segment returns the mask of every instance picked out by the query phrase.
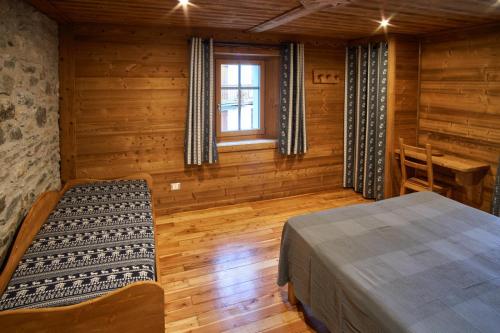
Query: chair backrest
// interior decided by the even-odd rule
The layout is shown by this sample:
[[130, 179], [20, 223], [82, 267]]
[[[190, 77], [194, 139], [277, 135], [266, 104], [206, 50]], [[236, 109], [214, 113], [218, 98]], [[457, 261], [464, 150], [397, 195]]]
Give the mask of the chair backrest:
[[[433, 175], [432, 158], [432, 150], [430, 144], [426, 144], [426, 148], [421, 148], [409, 145], [404, 144], [404, 140], [401, 138], [399, 138], [400, 148], [400, 155], [402, 178], [402, 183], [406, 182], [407, 178], [406, 166], [417, 170], [421, 170], [427, 172], [427, 181], [428, 189], [432, 192], [434, 185]], [[412, 160], [408, 160], [407, 158], [412, 156], [416, 156], [415, 155], [420, 157]], [[424, 158], [426, 162], [421, 162]]]

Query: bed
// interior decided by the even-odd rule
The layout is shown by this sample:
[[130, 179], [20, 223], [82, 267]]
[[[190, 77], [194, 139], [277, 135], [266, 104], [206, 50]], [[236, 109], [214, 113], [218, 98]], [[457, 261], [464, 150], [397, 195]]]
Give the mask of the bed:
[[278, 283], [281, 287], [288, 283], [289, 299], [293, 303], [297, 300], [309, 307], [313, 315], [320, 320], [333, 332], [497, 332], [500, 325], [500, 219], [494, 216], [430, 192], [420, 192], [372, 203], [334, 209], [296, 217], [289, 220], [284, 227], [280, 254]]
[[0, 326], [7, 331], [77, 331], [107, 332], [111, 331], [130, 332], [140, 329], [156, 332], [164, 331], [163, 289], [159, 283], [158, 259], [156, 249], [151, 177], [145, 173], [115, 180], [102, 181], [90, 180], [72, 180], [59, 192], [48, 192], [43, 194], [34, 205], [22, 225], [6, 265], [0, 276]]

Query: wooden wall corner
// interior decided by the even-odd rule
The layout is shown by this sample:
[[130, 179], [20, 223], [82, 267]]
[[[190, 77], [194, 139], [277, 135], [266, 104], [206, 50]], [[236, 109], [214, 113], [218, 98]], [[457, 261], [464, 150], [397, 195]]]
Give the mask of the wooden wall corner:
[[398, 146], [399, 137], [404, 138], [405, 142], [411, 145], [416, 145], [417, 141], [419, 88], [419, 56], [420, 42], [418, 38], [411, 36], [394, 34], [388, 37], [389, 48], [388, 91], [387, 123], [386, 156], [385, 184], [384, 189], [385, 198], [392, 197], [398, 193], [399, 171], [398, 165], [394, 159], [394, 151]]
[[61, 166], [61, 179], [63, 183], [71, 179], [76, 178], [76, 170], [75, 166], [76, 150], [75, 121], [75, 116], [74, 112], [75, 108], [75, 56], [73, 26], [69, 25], [59, 25], [59, 112], [60, 144]]
[[385, 170], [384, 181], [384, 197], [387, 198], [392, 197], [393, 193], [392, 188], [392, 180], [393, 170], [392, 165], [394, 145], [394, 121], [396, 101], [396, 71], [397, 55], [396, 57], [397, 43], [395, 37], [389, 37], [388, 42], [388, 67], [387, 100], [386, 134]]

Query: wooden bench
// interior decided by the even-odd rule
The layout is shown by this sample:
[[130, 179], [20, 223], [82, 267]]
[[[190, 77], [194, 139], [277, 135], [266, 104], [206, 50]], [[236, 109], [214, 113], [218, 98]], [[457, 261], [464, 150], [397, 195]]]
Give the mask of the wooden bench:
[[[165, 327], [164, 312], [164, 291], [159, 281], [160, 277], [158, 255], [157, 249], [155, 253], [156, 270], [156, 281], [145, 281], [135, 282], [90, 300], [73, 305], [32, 309], [24, 308], [0, 312], [0, 327], [2, 331], [9, 332], [137, 332], [141, 331], [150, 332], [164, 332]], [[37, 200], [23, 221], [13, 245], [12, 251], [0, 276], [0, 296], [5, 291], [21, 259], [40, 229], [56, 206], [65, 192], [76, 185], [91, 183], [102, 180], [90, 179], [75, 179], [66, 183], [62, 190], [43, 193]], [[149, 174], [135, 174], [130, 176], [113, 180], [130, 180], [139, 179], [146, 180], [151, 193], [151, 207], [154, 221], [154, 213], [153, 180]], [[153, 221], [155, 243], [157, 244], [156, 226]]]

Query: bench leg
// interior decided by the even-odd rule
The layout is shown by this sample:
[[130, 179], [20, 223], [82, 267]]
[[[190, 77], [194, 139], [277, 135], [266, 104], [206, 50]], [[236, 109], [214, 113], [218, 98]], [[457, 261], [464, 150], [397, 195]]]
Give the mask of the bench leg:
[[290, 282], [288, 282], [288, 300], [291, 305], [297, 305], [298, 301], [298, 300], [296, 297], [295, 292], [293, 286], [294, 285]]

